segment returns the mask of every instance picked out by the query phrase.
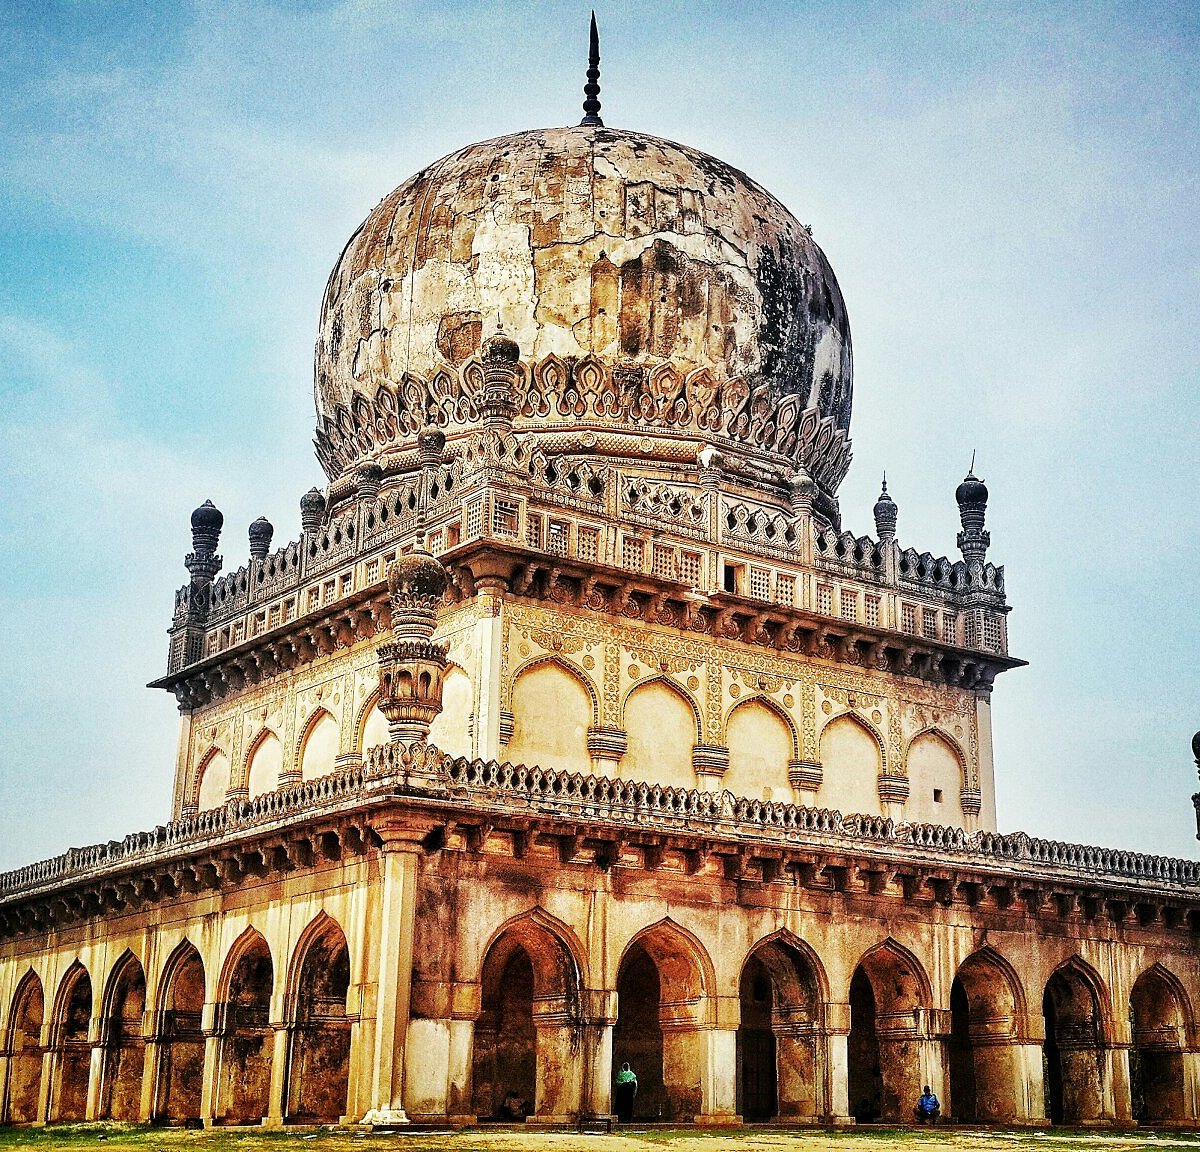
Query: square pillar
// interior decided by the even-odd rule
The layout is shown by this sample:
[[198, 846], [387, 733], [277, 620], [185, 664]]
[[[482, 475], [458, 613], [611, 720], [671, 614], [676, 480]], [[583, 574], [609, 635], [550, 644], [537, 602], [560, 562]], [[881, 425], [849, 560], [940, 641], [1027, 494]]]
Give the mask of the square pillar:
[[742, 1117], [736, 1112], [737, 1028], [714, 1028], [701, 1031], [703, 1068], [702, 1091], [702, 1114], [694, 1118], [697, 1125], [714, 1126], [732, 1126], [742, 1124]]
[[827, 1069], [827, 1122], [833, 1125], [853, 1125], [855, 1121], [849, 1110], [849, 1085], [848, 1036], [850, 1028], [850, 1003], [829, 1002], [825, 1006]]

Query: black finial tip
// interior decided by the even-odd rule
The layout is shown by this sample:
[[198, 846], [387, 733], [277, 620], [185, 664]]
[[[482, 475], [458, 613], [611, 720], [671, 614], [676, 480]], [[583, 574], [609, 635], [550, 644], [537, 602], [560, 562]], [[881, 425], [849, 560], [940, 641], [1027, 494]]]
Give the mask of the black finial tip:
[[586, 75], [587, 79], [584, 88], [585, 99], [583, 103], [584, 118], [580, 121], [581, 126], [604, 126], [599, 114], [601, 106], [599, 98], [600, 88], [599, 82], [600, 70], [599, 35], [594, 9], [591, 16], [589, 39], [589, 64]]

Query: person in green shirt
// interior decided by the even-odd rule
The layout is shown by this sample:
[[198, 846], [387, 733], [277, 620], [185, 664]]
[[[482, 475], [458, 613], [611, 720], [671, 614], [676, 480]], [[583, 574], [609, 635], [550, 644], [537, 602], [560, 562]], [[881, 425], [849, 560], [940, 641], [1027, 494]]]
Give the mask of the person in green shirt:
[[632, 1121], [634, 1100], [637, 1093], [638, 1084], [636, 1075], [632, 1070], [629, 1063], [625, 1061], [616, 1076], [615, 1106], [619, 1123], [628, 1123]]

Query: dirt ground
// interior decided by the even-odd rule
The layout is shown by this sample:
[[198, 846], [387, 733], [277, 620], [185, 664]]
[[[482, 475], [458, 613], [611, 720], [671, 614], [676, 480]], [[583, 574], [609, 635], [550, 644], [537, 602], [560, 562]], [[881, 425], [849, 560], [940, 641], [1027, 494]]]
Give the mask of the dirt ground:
[[942, 1128], [932, 1130], [871, 1128], [830, 1131], [805, 1131], [764, 1129], [700, 1132], [693, 1129], [631, 1129], [615, 1135], [584, 1135], [568, 1132], [542, 1132], [522, 1130], [472, 1129], [454, 1133], [313, 1131], [281, 1133], [221, 1130], [205, 1132], [128, 1127], [73, 1125], [40, 1129], [0, 1130], [0, 1149], [35, 1149], [50, 1152], [129, 1148], [187, 1152], [377, 1152], [659, 1152], [668, 1147], [674, 1152], [894, 1152], [900, 1149], [913, 1152], [1015, 1152], [1028, 1148], [1043, 1152], [1143, 1152], [1147, 1150], [1200, 1149], [1200, 1133], [992, 1130]]

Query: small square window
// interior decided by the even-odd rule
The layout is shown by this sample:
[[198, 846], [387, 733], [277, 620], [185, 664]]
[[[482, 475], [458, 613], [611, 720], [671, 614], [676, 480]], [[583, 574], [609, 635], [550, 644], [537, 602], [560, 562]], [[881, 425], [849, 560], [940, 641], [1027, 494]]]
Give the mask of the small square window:
[[943, 800], [943, 790], [936, 788], [933, 791], [933, 797], [934, 803], [940, 804]]

